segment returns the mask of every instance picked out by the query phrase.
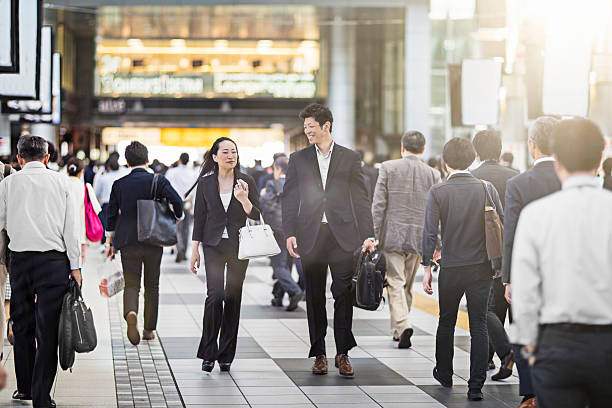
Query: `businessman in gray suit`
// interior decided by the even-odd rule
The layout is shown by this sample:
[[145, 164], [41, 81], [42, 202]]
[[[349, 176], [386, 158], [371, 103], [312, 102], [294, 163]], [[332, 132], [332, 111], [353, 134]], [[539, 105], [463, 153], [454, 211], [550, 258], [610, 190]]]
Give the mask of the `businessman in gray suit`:
[[374, 193], [372, 211], [375, 232], [387, 261], [387, 273], [389, 304], [391, 319], [391, 333], [399, 348], [410, 348], [413, 330], [408, 318], [412, 302], [412, 285], [421, 261], [422, 247], [422, 236], [428, 192], [431, 186], [440, 182], [440, 173], [418, 159], [424, 151], [425, 138], [419, 131], [409, 131], [402, 137], [401, 152], [403, 158], [384, 162], [381, 166]]

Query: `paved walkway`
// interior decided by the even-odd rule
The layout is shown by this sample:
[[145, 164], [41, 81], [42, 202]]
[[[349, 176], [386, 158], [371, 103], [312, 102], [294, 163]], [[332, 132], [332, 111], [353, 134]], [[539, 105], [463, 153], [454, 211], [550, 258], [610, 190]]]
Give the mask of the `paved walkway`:
[[[92, 248], [84, 274], [85, 280], [84, 297], [93, 310], [98, 334], [98, 348], [92, 353], [77, 356], [73, 372], [59, 372], [53, 395], [59, 407], [225, 407], [388, 407], [420, 408], [425, 407], [516, 407], [519, 401], [516, 375], [501, 383], [486, 381], [484, 401], [469, 403], [466, 398], [469, 369], [469, 333], [459, 326], [455, 334], [455, 387], [444, 390], [432, 377], [437, 322], [435, 302], [421, 293], [419, 277], [414, 289], [417, 293], [412, 315], [415, 332], [412, 349], [398, 350], [388, 332], [388, 308], [373, 312], [355, 309], [354, 332], [359, 346], [350, 352], [356, 372], [355, 379], [340, 378], [331, 364], [329, 375], [313, 376], [310, 372], [312, 361], [308, 359], [308, 332], [304, 302], [294, 313], [270, 306], [271, 270], [266, 260], [253, 261], [249, 267], [244, 289], [237, 355], [230, 373], [220, 373], [217, 365], [211, 375], [201, 372], [201, 361], [195, 357], [202, 326], [203, 306], [206, 289], [204, 275], [194, 276], [188, 270], [186, 263], [175, 264], [170, 253], [164, 256], [160, 286], [160, 312], [157, 341], [142, 342], [138, 347], [131, 346], [125, 336], [125, 324], [121, 316], [121, 295], [107, 301], [97, 293], [97, 269], [102, 261], [101, 255]], [[11, 376], [8, 389], [0, 393], [0, 407], [23, 407], [31, 404], [11, 402], [10, 396], [15, 387], [11, 347], [4, 345], [5, 364]], [[333, 299], [328, 291], [328, 315], [330, 327], [327, 338], [328, 356], [335, 356], [332, 325]]]

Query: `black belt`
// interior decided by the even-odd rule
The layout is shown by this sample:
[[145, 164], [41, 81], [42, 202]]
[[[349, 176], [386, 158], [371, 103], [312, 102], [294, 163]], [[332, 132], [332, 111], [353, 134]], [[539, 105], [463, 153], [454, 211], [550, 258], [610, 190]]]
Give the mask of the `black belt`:
[[590, 333], [612, 332], [612, 325], [593, 325], [570, 323], [556, 323], [554, 324], [546, 324], [542, 325], [542, 329], [555, 329], [564, 331], [577, 332], [592, 332]]

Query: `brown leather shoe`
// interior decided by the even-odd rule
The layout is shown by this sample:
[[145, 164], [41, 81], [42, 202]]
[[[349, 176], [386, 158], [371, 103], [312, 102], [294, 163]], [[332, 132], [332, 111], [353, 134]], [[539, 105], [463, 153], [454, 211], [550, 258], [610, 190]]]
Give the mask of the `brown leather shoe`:
[[350, 360], [347, 354], [340, 354], [335, 357], [335, 365], [339, 370], [340, 377], [341, 376], [350, 378], [354, 377], [354, 370], [350, 362]]
[[533, 397], [523, 402], [518, 408], [537, 408], [537, 402], [535, 397]]
[[316, 375], [323, 375], [328, 373], [328, 364], [327, 359], [325, 355], [318, 355], [320, 356], [316, 356], [316, 358], [312, 368], [312, 373]]
[[138, 345], [140, 342], [140, 336], [137, 325], [137, 315], [134, 311], [130, 311], [125, 317], [127, 324], [127, 336], [129, 340], [132, 345]]
[[154, 340], [155, 338], [155, 333], [152, 331], [148, 330], [144, 329], [146, 330], [143, 330], [143, 334], [142, 336], [143, 340]]

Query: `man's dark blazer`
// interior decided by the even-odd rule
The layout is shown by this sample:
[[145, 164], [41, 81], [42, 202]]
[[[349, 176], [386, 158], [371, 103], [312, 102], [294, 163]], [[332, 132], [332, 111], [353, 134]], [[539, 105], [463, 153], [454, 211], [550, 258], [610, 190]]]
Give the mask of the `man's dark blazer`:
[[[151, 199], [151, 189], [154, 175], [143, 168], [135, 168], [127, 175], [115, 181], [112, 186], [107, 215], [107, 231], [116, 231], [113, 240], [113, 245], [117, 251], [125, 246], [138, 243], [137, 220], [137, 201]], [[171, 205], [174, 213], [177, 218], [183, 217], [183, 200], [163, 175], [158, 175], [156, 198], [166, 198]]]
[[519, 174], [517, 170], [501, 165], [497, 160], [488, 160], [484, 162], [476, 169], [471, 172], [475, 177], [484, 180], [491, 182], [498, 192], [502, 205], [505, 209], [505, 198], [506, 184], [509, 179]]
[[[442, 249], [441, 267], [452, 267], [478, 265], [488, 261], [485, 236], [485, 218], [484, 214], [485, 204], [488, 200], [485, 190], [485, 185], [496, 208], [501, 208], [501, 203], [497, 191], [491, 183], [480, 180], [468, 173], [455, 173], [446, 180], [431, 187], [428, 194], [422, 246], [423, 250], [423, 265], [429, 265], [433, 256], [438, 238], [439, 225], [441, 225]], [[499, 215], [503, 223], [503, 214]]]
[[[218, 172], [212, 172], [200, 178], [197, 187], [194, 211], [194, 225], [192, 239], [201, 242], [205, 246], [217, 246], [222, 239], [223, 231], [227, 228], [229, 239], [237, 245], [239, 234], [239, 229], [245, 226], [247, 217], [242, 205], [233, 195], [226, 213], [219, 192]], [[255, 220], [260, 220], [259, 201], [256, 183], [252, 177], [246, 174], [239, 173], [234, 176], [234, 186], [239, 178], [248, 183], [248, 197], [253, 207], [248, 217]]]
[[371, 209], [371, 205], [358, 153], [337, 144], [333, 145], [325, 190], [323, 187], [316, 152], [314, 145], [291, 154], [282, 197], [283, 228], [285, 237], [297, 237], [297, 252], [302, 256], [307, 255], [313, 250], [321, 224], [324, 211], [331, 231], [342, 250], [352, 252], [363, 244], [364, 239], [374, 236]]
[[561, 189], [561, 185], [554, 168], [554, 162], [550, 161], [545, 161], [539, 163], [527, 171], [508, 180], [506, 188], [505, 199], [503, 247], [502, 274], [502, 281], [505, 283], [510, 283], [511, 263], [515, 233], [521, 211], [525, 206], [531, 202], [555, 192]]

